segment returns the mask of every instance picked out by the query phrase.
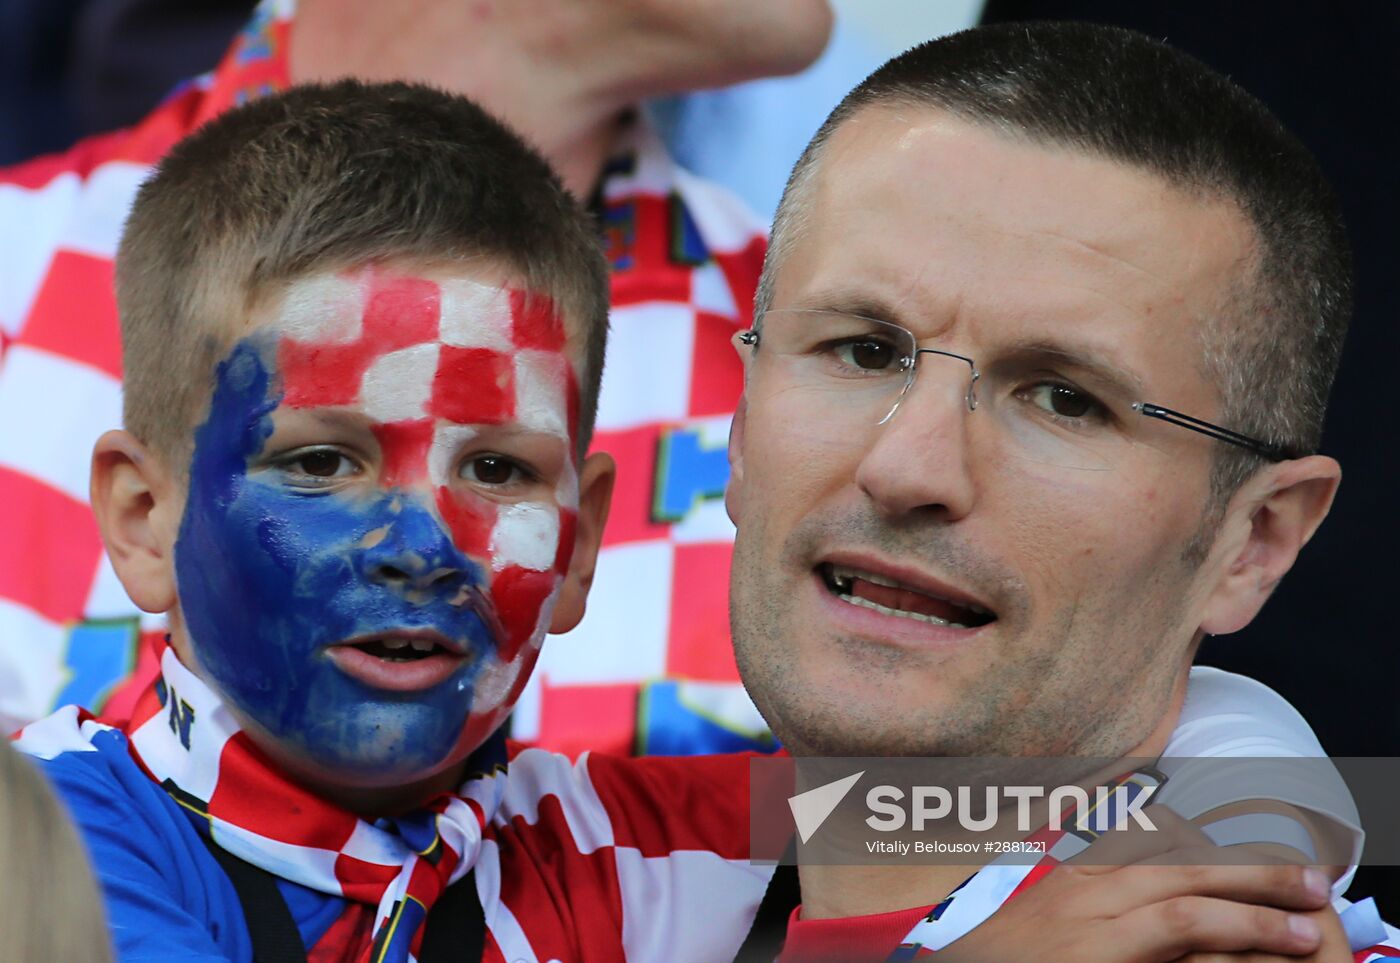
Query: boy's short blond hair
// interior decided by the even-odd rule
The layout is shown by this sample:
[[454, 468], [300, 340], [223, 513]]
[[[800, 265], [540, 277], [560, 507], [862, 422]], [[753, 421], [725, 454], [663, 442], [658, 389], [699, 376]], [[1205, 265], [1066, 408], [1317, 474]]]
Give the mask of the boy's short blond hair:
[[243, 105], [213, 120], [176, 145], [136, 196], [116, 258], [116, 286], [124, 356], [124, 418], [127, 429], [181, 471], [187, 464], [194, 430], [208, 405], [215, 366], [236, 340], [236, 327], [263, 295], [300, 276], [391, 259], [436, 263], [485, 258], [504, 265], [531, 290], [550, 295], [562, 311], [580, 373], [579, 451], [588, 447], [603, 364], [608, 312], [607, 268], [594, 222], [563, 188], [545, 161], [506, 127], [464, 98], [417, 84], [344, 82], [302, 86]]

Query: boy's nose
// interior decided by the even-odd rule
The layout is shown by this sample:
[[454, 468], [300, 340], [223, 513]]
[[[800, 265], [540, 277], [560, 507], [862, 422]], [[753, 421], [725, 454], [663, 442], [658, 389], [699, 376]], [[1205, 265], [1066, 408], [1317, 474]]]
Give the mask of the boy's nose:
[[381, 584], [408, 590], [441, 590], [454, 593], [464, 582], [464, 572], [461, 568], [439, 566], [429, 569], [416, 563], [411, 556], [396, 560], [399, 564], [388, 561], [380, 561], [369, 570], [372, 580]]
[[404, 591], [428, 591], [434, 595], [454, 593], [472, 579], [476, 566], [456, 548], [444, 527], [431, 511], [416, 505], [404, 504], [387, 526], [382, 536], [363, 552], [362, 563], [364, 574], [371, 582]]

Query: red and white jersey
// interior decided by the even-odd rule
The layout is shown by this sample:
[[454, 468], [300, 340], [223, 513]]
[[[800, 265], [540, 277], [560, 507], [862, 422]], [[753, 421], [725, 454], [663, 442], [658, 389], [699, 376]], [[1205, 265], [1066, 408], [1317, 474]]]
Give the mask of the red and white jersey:
[[[727, 750], [765, 744], [762, 725], [737, 680], [726, 620], [731, 529], [719, 499], [728, 473], [723, 446], [743, 375], [729, 336], [747, 326], [766, 241], [760, 224], [732, 195], [677, 168], [651, 129], [639, 121], [623, 136], [605, 177], [600, 215], [614, 272], [612, 330], [594, 445], [618, 458], [619, 480], [586, 620], [575, 632], [549, 642], [515, 719], [515, 736], [570, 753], [586, 748], [675, 753]], [[154, 658], [138, 644], [141, 623], [106, 560], [87, 502], [91, 445], [104, 430], [120, 426], [121, 359], [111, 266], [126, 212], [149, 167], [181, 137], [224, 109], [289, 84], [287, 57], [294, 2], [267, 0], [215, 72], [186, 84], [135, 128], [82, 141], [69, 151], [0, 171], [0, 529], [0, 726], [11, 729], [71, 702], [99, 710], [143, 660], [145, 678], [155, 671]]]
[[483, 959], [490, 961], [732, 960], [751, 923], [773, 870], [748, 860], [748, 756], [622, 759], [584, 753], [578, 761], [534, 748], [516, 752], [506, 766], [504, 742], [496, 735], [471, 760], [472, 775], [454, 792], [438, 794], [415, 810], [369, 822], [294, 784], [255, 750], [219, 698], [166, 649], [159, 677], [136, 701], [132, 718], [100, 721], [70, 705], [22, 730], [15, 746], [35, 758], [78, 825], [100, 883], [119, 958], [253, 963], [244, 907], [203, 839], [275, 876], [311, 960], [345, 963], [413, 963], [428, 908], [470, 869], [487, 931]]

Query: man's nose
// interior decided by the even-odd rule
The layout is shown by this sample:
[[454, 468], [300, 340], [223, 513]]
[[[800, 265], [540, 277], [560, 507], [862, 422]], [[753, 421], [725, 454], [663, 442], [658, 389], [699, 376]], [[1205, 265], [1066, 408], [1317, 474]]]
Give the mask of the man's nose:
[[453, 543], [447, 530], [432, 511], [408, 498], [401, 498], [396, 508], [390, 508], [384, 525], [371, 531], [366, 537], [362, 563], [366, 577], [373, 582], [403, 591], [427, 592], [452, 595], [471, 579], [475, 566]]
[[967, 369], [951, 358], [939, 363], [921, 361], [918, 376], [885, 424], [871, 426], [866, 451], [857, 468], [856, 483], [884, 516], [894, 517], [913, 512], [933, 512], [951, 521], [966, 515], [974, 504], [976, 491], [973, 478], [969, 440], [970, 418], [977, 416], [969, 411], [967, 400]]

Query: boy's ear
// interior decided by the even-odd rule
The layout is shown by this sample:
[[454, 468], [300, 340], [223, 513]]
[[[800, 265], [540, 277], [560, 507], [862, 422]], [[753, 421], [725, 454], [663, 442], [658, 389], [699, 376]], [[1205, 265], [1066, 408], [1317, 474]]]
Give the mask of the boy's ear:
[[611, 455], [597, 451], [584, 460], [580, 473], [578, 518], [575, 529], [575, 546], [559, 597], [553, 612], [549, 631], [556, 634], [568, 631], [576, 626], [584, 615], [587, 595], [592, 583], [604, 527], [608, 516], [616, 473], [616, 465]]
[[1217, 547], [1224, 550], [1224, 567], [1206, 603], [1200, 629], [1208, 634], [1221, 635], [1238, 631], [1251, 622], [1327, 515], [1341, 480], [1341, 466], [1331, 457], [1314, 455], [1282, 463], [1264, 472], [1241, 488], [1225, 515]]
[[182, 507], [182, 492], [165, 462], [125, 430], [111, 430], [100, 437], [93, 450], [90, 489], [91, 504], [111, 563], [126, 592], [140, 609], [153, 613], [164, 613], [175, 607], [177, 597], [174, 570], [174, 549]]

